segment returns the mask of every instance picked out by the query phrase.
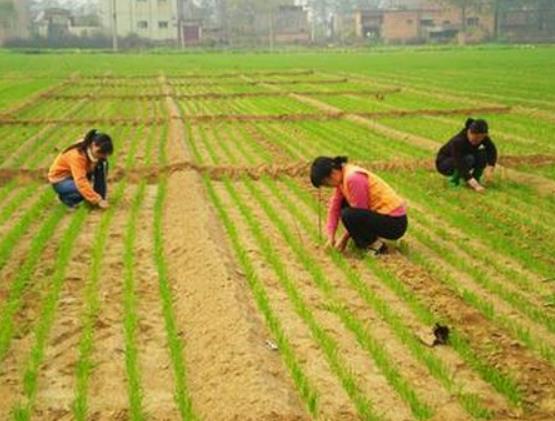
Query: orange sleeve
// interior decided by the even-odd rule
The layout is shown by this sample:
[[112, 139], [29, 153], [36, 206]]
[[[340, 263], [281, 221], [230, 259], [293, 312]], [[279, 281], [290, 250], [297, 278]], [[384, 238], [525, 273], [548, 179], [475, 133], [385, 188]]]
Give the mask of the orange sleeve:
[[70, 157], [69, 164], [70, 168], [73, 179], [79, 191], [84, 198], [84, 199], [93, 204], [97, 204], [102, 199], [100, 195], [94, 191], [87, 177], [87, 173], [86, 160], [78, 156]]

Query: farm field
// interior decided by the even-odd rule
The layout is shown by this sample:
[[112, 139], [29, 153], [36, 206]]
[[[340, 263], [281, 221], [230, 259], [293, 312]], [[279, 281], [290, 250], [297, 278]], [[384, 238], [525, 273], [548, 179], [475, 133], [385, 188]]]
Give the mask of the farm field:
[[[551, 70], [555, 61], [552, 47], [532, 49], [507, 49], [326, 54], [256, 55], [43, 55], [0, 54], [0, 419], [90, 420], [306, 420], [546, 420], [555, 419], [555, 203], [555, 84]], [[343, 254], [325, 250], [319, 226], [331, 191], [313, 189], [308, 178], [309, 163], [318, 155], [345, 155], [383, 177], [409, 202], [409, 232], [387, 255], [373, 258], [350, 248]], [[110, 209], [66, 211], [44, 179], [54, 156], [93, 127], [112, 135], [117, 150], [110, 162]], [[494, 181], [483, 196], [463, 187], [453, 189], [434, 172], [435, 151], [460, 129], [468, 116], [487, 118], [501, 159]], [[430, 347], [436, 322], [450, 327], [449, 344]], [[485, 64], [467, 77], [469, 56]]]

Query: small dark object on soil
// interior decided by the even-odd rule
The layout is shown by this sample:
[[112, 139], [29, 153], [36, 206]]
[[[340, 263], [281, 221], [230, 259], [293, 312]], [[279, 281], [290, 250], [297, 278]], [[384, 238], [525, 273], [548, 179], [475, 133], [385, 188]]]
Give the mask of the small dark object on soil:
[[433, 333], [435, 337], [434, 341], [432, 346], [440, 345], [444, 345], [448, 343], [449, 335], [450, 331], [448, 327], [447, 326], [436, 323], [433, 330]]

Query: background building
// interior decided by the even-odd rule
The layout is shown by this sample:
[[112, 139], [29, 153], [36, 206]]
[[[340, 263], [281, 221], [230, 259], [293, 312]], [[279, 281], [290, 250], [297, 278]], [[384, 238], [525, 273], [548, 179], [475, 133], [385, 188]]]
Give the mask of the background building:
[[359, 9], [346, 13], [338, 13], [333, 16], [334, 28], [334, 37], [336, 41], [366, 42], [370, 41], [388, 44], [411, 44], [432, 42], [446, 42], [475, 43], [492, 41], [529, 42], [542, 42], [555, 40], [555, 0], [505, 0], [496, 2], [489, 0], [475, 2], [463, 11], [461, 7], [453, 6], [439, 0], [383, 0], [373, 8]]
[[287, 5], [281, 5], [277, 8], [277, 12], [274, 19], [275, 37], [275, 42], [284, 44], [301, 43], [309, 43], [311, 39], [311, 32], [308, 20], [308, 13], [301, 6]]
[[0, 45], [2, 45], [5, 41], [16, 38], [27, 38], [29, 35], [29, 30], [30, 26], [28, 4], [26, 0], [0, 0]]
[[61, 8], [49, 8], [39, 12], [33, 23], [33, 31], [35, 35], [52, 40], [60, 40], [69, 36], [80, 37], [90, 37], [98, 35], [102, 33], [102, 29], [98, 17], [94, 15], [82, 16], [74, 16], [70, 10]]
[[393, 43], [398, 44], [432, 42], [448, 42], [452, 41], [471, 42], [480, 42], [492, 39], [495, 30], [493, 14], [471, 9], [467, 11], [464, 16], [461, 10], [457, 8], [446, 8], [437, 6], [408, 10], [384, 10], [383, 15], [382, 38], [385, 43]]
[[509, 5], [500, 10], [497, 17], [497, 34], [500, 40], [515, 42], [530, 42], [555, 41], [555, 1], [550, 2], [544, 1], [524, 7], [516, 5]]
[[115, 25], [118, 37], [124, 37], [135, 34], [142, 38], [162, 42], [178, 42], [181, 32], [178, 25], [182, 23], [179, 17], [181, 11], [177, 9], [184, 6], [183, 4], [174, 0], [101, 0], [100, 14], [103, 27], [111, 34]]

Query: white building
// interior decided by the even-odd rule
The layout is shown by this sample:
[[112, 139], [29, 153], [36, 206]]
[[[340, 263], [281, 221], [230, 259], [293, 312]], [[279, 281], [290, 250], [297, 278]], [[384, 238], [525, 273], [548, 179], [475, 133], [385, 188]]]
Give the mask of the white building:
[[26, 38], [29, 34], [29, 18], [27, 0], [0, 0], [0, 46], [6, 41], [13, 38]]
[[167, 41], [177, 42], [179, 37], [178, 22], [180, 0], [100, 0], [100, 13], [103, 26], [109, 33], [113, 33], [114, 22], [117, 29], [118, 36], [123, 37], [127, 36], [131, 34], [136, 34], [140, 37], [160, 42]]

